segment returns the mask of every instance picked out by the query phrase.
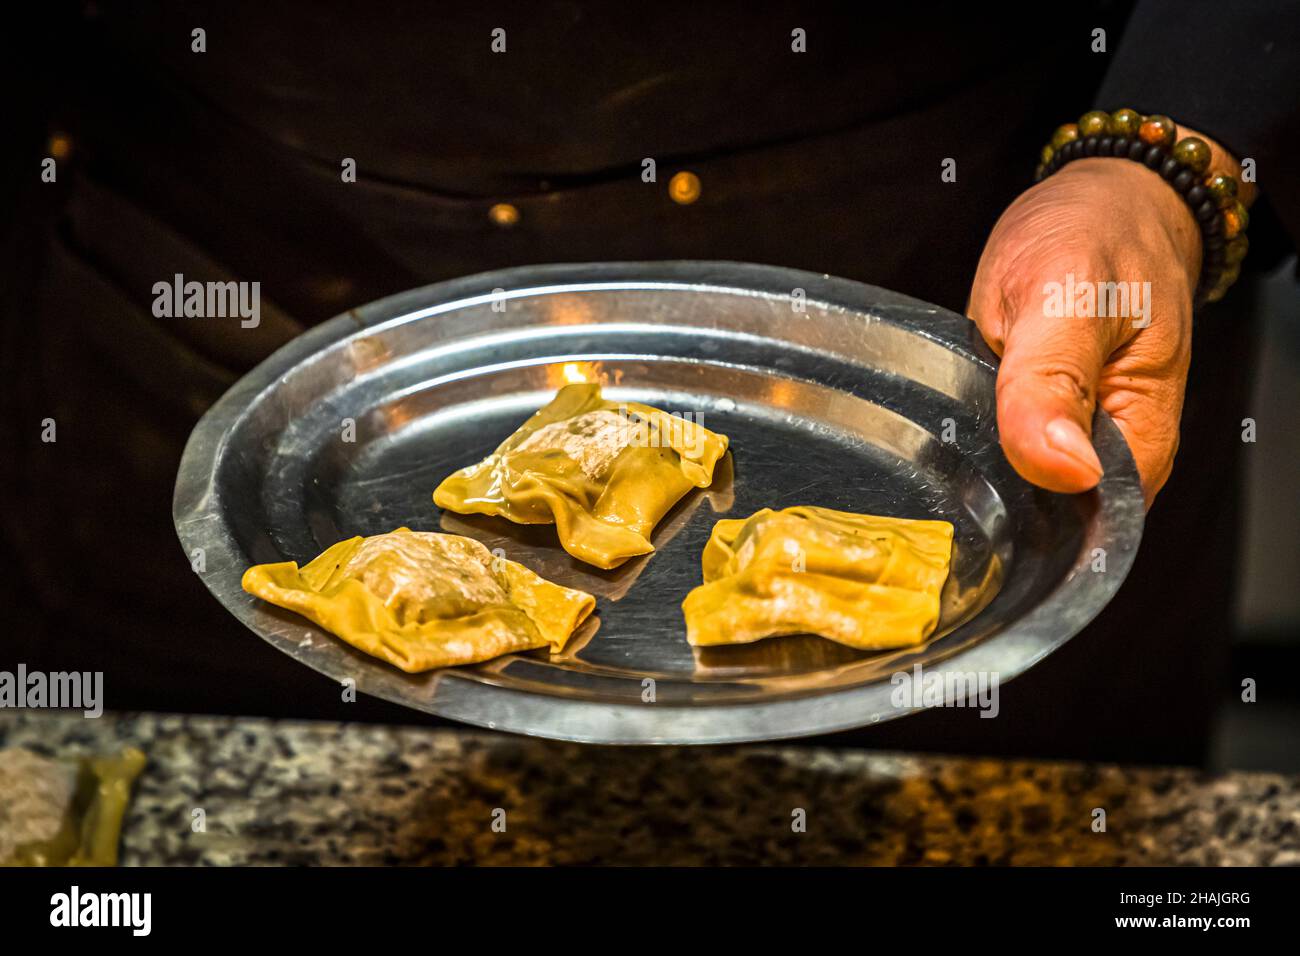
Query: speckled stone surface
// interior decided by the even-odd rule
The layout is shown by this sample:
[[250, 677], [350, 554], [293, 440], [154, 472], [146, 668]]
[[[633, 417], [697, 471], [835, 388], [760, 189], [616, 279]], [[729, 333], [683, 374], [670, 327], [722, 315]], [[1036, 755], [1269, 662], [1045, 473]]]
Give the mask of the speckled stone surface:
[[[65, 714], [0, 711], [0, 745], [22, 745], [52, 756], [107, 752], [132, 743], [150, 756], [123, 829], [122, 862], [129, 865], [720, 864], [1300, 864], [1300, 779], [1268, 774], [1203, 775], [1193, 771], [926, 757], [780, 746], [697, 749], [623, 749], [583, 746], [476, 732], [144, 714], [108, 715], [96, 720]], [[1106, 810], [1106, 832], [1093, 832], [1094, 809]]]

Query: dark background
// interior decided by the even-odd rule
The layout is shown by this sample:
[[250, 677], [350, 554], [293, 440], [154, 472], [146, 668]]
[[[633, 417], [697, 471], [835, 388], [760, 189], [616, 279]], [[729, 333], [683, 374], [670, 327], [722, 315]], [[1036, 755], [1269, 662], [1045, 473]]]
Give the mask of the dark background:
[[[648, 10], [560, 3], [498, 8], [396, 5], [382, 18], [363, 4], [53, 4], [6, 37], [9, 104], [1, 187], [7, 200], [0, 356], [0, 561], [0, 600], [7, 622], [0, 665], [105, 670], [111, 707], [414, 721], [420, 716], [373, 700], [339, 708], [336, 689], [241, 630], [188, 570], [170, 525], [171, 486], [184, 439], [204, 408], [280, 343], [346, 308], [439, 279], [528, 262], [727, 257], [855, 277], [961, 311], [984, 238], [1004, 206], [1029, 184], [1035, 155], [1051, 128], [1093, 106], [1099, 91], [1127, 90], [1144, 56], [1198, 70], [1251, 71], [1251, 62], [1212, 64], [1197, 44], [1214, 30], [1143, 41], [1127, 58], [1128, 80], [1114, 76], [1132, 5], [1100, 2], [1019, 15], [954, 4], [904, 10], [832, 3], [784, 11], [712, 4]], [[836, 737], [838, 743], [1295, 767], [1300, 619], [1297, 308], [1290, 250], [1265, 191], [1252, 215], [1250, 275], [1200, 323], [1179, 466], [1150, 519], [1136, 575], [1102, 621], [1112, 645], [1080, 638], [1040, 666], [1070, 691], [1020, 708], [1027, 717], [1005, 742], [968, 741], [911, 718], [888, 736]], [[262, 282], [263, 324], [247, 333], [151, 318], [151, 285], [177, 271], [192, 279], [248, 279]], [[1088, 729], [1062, 710], [1110, 712], [1109, 700], [1147, 696], [1145, 711]], [[668, 177], [684, 168], [701, 177], [703, 196], [687, 207], [667, 198]], [[1259, 443], [1225, 449], [1245, 412], [1259, 419]], [[1244, 707], [1234, 697], [1243, 675], [1261, 680], [1260, 704]], [[62, 150], [57, 184], [39, 183], [40, 159]], [[1222, 700], [1209, 756], [1201, 744], [1210, 701]], [[487, 212], [504, 201], [519, 210], [519, 223], [504, 229]], [[790, 25], [808, 30], [810, 54], [790, 56]], [[1092, 54], [1087, 41], [1094, 26], [1108, 29], [1111, 54]], [[1113, 653], [1120, 678], [1103, 682], [1088, 669]], [[490, 54], [490, 29], [508, 26], [508, 54]], [[359, 183], [340, 186], [340, 158], [357, 159]], [[43, 417], [59, 421], [58, 446], [38, 442]], [[939, 183], [940, 160], [958, 158], [958, 182]], [[658, 184], [640, 181], [642, 157], [657, 159]], [[190, 52], [192, 27], [206, 29], [208, 53]]]

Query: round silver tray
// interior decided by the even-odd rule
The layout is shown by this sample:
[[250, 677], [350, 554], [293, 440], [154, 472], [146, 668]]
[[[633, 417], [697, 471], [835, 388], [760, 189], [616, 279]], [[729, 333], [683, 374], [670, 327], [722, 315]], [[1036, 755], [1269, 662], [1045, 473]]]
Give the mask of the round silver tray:
[[[583, 742], [676, 744], [769, 740], [844, 729], [907, 714], [891, 702], [891, 675], [903, 671], [996, 673], [1002, 682], [1020, 673], [1082, 629], [1121, 586], [1140, 541], [1144, 510], [1135, 466], [1118, 429], [1099, 411], [1093, 437], [1106, 474], [1098, 490], [1079, 496], [1052, 495], [1020, 480], [999, 449], [995, 418], [995, 360], [967, 319], [907, 297], [846, 280], [777, 268], [735, 263], [661, 262], [537, 266], [500, 271], [433, 285], [352, 310], [298, 337], [252, 371], [211, 408], [195, 428], [181, 462], [174, 498], [174, 524], [188, 556], [203, 548], [206, 586], [244, 625], [295, 659], [364, 693], [479, 726]], [[783, 637], [735, 647], [693, 648], [686, 642], [679, 602], [700, 580], [699, 555], [716, 518], [801, 504], [894, 516], [943, 518], [956, 525], [955, 550], [939, 628], [925, 646], [870, 655], [812, 636]], [[559, 657], [537, 652], [412, 676], [363, 654], [296, 615], [253, 599], [239, 585], [251, 563], [310, 559], [337, 540], [403, 527], [469, 534], [552, 580], [597, 594], [598, 611]], [[577, 563], [558, 546], [553, 528], [438, 512], [430, 493], [445, 475], [486, 455], [564, 382], [593, 369], [604, 378], [606, 395], [699, 415], [706, 426], [730, 436], [732, 449], [711, 489], [692, 492], [656, 529], [654, 553], [608, 573]], [[1105, 549], [1105, 571], [1095, 571], [1097, 549]]]

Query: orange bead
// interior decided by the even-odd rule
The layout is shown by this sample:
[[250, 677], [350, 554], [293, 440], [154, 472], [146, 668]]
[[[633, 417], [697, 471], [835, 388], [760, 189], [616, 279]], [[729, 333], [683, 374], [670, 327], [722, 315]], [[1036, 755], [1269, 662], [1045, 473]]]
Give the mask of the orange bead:
[[1235, 238], [1247, 228], [1249, 223], [1249, 218], [1246, 210], [1240, 202], [1235, 202], [1233, 205], [1223, 210], [1224, 222], [1224, 234], [1226, 239], [1231, 240]]
[[1171, 148], [1176, 140], [1177, 128], [1173, 121], [1166, 116], [1155, 115], [1145, 117], [1138, 130], [1138, 136], [1145, 144]]

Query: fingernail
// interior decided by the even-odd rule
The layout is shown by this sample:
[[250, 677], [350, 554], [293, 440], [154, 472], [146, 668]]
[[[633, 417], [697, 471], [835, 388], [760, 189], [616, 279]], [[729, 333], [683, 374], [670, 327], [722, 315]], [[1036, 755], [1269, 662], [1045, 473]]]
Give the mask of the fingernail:
[[1087, 435], [1079, 425], [1066, 418], [1057, 418], [1048, 423], [1045, 429], [1046, 440], [1050, 447], [1067, 456], [1092, 473], [1095, 479], [1100, 479], [1103, 473], [1100, 461]]

